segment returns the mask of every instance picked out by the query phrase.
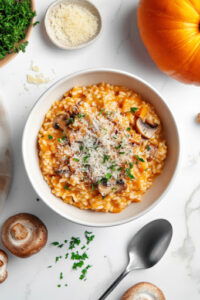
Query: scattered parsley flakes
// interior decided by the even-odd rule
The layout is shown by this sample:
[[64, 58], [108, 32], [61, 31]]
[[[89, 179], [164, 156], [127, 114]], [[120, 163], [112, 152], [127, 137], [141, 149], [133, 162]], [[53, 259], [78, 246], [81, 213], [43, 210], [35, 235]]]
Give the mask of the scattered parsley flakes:
[[79, 118], [84, 118], [85, 116], [85, 114], [82, 114], [80, 113], [76, 116]]
[[66, 190], [70, 190], [70, 187], [67, 185], [65, 185], [64, 188]]
[[94, 240], [95, 236], [96, 235], [92, 234], [92, 232], [85, 231], [84, 235], [85, 234], [86, 241], [87, 239], [87, 244], [88, 244]]
[[62, 286], [59, 284], [56, 286], [59, 288]]
[[35, 26], [41, 23], [38, 21], [37, 21], [33, 23], [33, 26]]
[[121, 155], [125, 154], [125, 152], [119, 152], [120, 156]]
[[50, 265], [46, 268], [52, 268], [52, 265]]
[[135, 178], [131, 172], [131, 168], [127, 168], [126, 170], [125, 168], [126, 175], [131, 179], [135, 179]]
[[110, 156], [109, 155], [105, 155], [104, 153], [103, 159], [103, 163], [104, 163], [110, 159]]
[[53, 242], [52, 241], [51, 245], [58, 246], [59, 244], [59, 242], [55, 242], [57, 241]]
[[140, 161], [143, 162], [145, 162], [145, 160], [137, 155], [135, 155], [135, 158]]
[[87, 155], [83, 157], [83, 161], [85, 164], [88, 160], [90, 156], [90, 154]]
[[65, 245], [63, 244], [58, 245], [59, 248], [61, 248]]
[[76, 162], [79, 162], [79, 159], [75, 158], [72, 159]]
[[63, 256], [58, 256], [55, 258], [55, 262], [58, 262], [62, 257]]
[[136, 107], [131, 107], [130, 111], [134, 113], [139, 109]]
[[129, 127], [125, 129], [128, 131], [130, 131], [132, 129]]
[[81, 272], [81, 274], [79, 278], [81, 280], [85, 279], [87, 274], [88, 269], [91, 268], [91, 265], [87, 265]]
[[88, 255], [84, 252], [81, 256], [78, 252], [78, 250], [76, 253], [72, 252], [71, 255], [71, 259], [74, 260], [83, 260], [88, 259]]
[[77, 268], [81, 268], [83, 266], [84, 262], [85, 261], [80, 261], [78, 262], [76, 264], [76, 262], [72, 265], [72, 269], [76, 270]]
[[67, 259], [69, 255], [67, 252], [65, 255], [65, 259]]
[[53, 136], [52, 135], [48, 135], [48, 139], [52, 140], [53, 138]]
[[106, 175], [105, 173], [105, 177], [108, 181], [112, 176], [112, 174], [111, 173], [107, 173]]
[[80, 242], [80, 238], [76, 237], [78, 238], [74, 237], [72, 237], [70, 241], [70, 245], [69, 248], [70, 250], [73, 249], [78, 245], [79, 245], [81, 241]]
[[61, 272], [59, 277], [61, 281], [63, 278], [63, 273]]
[[152, 150], [151, 149], [151, 148], [148, 144], [146, 147], [147, 152], [148, 151]]
[[67, 243], [68, 241], [69, 240], [64, 240], [64, 243]]

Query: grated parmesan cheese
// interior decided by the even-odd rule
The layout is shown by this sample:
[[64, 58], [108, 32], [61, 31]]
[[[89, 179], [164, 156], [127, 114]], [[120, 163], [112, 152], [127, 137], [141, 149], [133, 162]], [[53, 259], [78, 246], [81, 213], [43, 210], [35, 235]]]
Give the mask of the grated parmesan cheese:
[[94, 37], [97, 33], [99, 25], [97, 16], [93, 14], [90, 10], [83, 6], [75, 3], [64, 3], [64, 2], [54, 6], [49, 12], [47, 20], [48, 28], [52, 37], [61, 45], [68, 47], [74, 47], [84, 43], [88, 41]]

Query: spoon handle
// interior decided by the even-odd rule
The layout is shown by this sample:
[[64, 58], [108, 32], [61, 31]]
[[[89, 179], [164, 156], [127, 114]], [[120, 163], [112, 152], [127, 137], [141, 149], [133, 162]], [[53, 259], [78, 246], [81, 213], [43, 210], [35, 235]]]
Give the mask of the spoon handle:
[[119, 283], [129, 272], [125, 269], [123, 272], [111, 285], [104, 293], [100, 298], [97, 299], [99, 300], [103, 300], [107, 298], [107, 297], [114, 289]]

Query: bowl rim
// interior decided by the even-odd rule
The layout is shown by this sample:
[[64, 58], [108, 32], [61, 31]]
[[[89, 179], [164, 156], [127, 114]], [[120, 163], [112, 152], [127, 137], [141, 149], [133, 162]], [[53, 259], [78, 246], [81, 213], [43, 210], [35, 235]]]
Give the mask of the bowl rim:
[[[25, 124], [22, 137], [22, 157], [26, 173], [29, 180], [34, 190], [46, 205], [59, 215], [67, 220], [80, 225], [99, 228], [117, 226], [121, 225], [126, 224], [143, 216], [146, 214], [158, 205], [167, 193], [172, 185], [177, 175], [180, 164], [181, 151], [180, 146], [180, 136], [178, 128], [176, 123], [175, 118], [171, 110], [159, 92], [147, 82], [141, 78], [129, 72], [122, 70], [111, 68], [105, 68], [91, 68], [85, 69], [71, 73], [68, 75], [61, 78], [55, 82], [48, 88], [42, 93], [31, 109]], [[140, 82], [145, 85], [155, 93], [161, 100], [166, 107], [170, 114], [173, 120], [176, 132], [177, 142], [177, 154], [176, 165], [173, 173], [165, 189], [164, 190], [151, 205], [136, 215], [123, 220], [117, 221], [112, 222], [107, 224], [101, 223], [96, 224], [92, 222], [82, 221], [80, 219], [69, 216], [67, 216], [56, 208], [51, 204], [46, 201], [41, 194], [39, 190], [32, 179], [31, 172], [28, 166], [27, 159], [25, 156], [26, 140], [28, 136], [27, 132], [28, 128], [29, 121], [36, 108], [37, 104], [41, 101], [46, 94], [54, 90], [54, 89], [65, 81], [73, 78], [80, 75], [89, 74], [96, 72], [107, 72], [119, 74], [131, 77], [131, 78]]]
[[[55, 0], [49, 5], [46, 11], [44, 18], [44, 25], [46, 33], [49, 39], [54, 45], [60, 49], [65, 50], [76, 50], [87, 47], [88, 46], [94, 42], [100, 37], [102, 30], [102, 17], [100, 12], [97, 6], [93, 3], [87, 0]], [[52, 36], [49, 31], [47, 22], [48, 16], [49, 13], [52, 8], [58, 4], [64, 2], [72, 2], [74, 1], [81, 2], [85, 2], [88, 6], [92, 7], [96, 12], [96, 16], [98, 17], [99, 23], [99, 27], [97, 32], [93, 38], [92, 38], [87, 42], [82, 43], [77, 46], [71, 46], [73, 47], [67, 46], [65, 46], [58, 42]]]

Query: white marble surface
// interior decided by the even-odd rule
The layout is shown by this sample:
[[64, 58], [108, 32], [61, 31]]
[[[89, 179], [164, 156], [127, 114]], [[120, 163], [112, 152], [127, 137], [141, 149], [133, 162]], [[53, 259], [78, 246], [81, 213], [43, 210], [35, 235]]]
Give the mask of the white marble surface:
[[[51, 1], [37, 1], [38, 18], [42, 23], [34, 29], [29, 46], [25, 54], [19, 54], [16, 59], [0, 70], [0, 90], [4, 94], [8, 110], [12, 133], [12, 144], [14, 152], [14, 178], [11, 191], [3, 212], [0, 217], [0, 226], [9, 215], [24, 211], [35, 214], [45, 222], [49, 231], [49, 243], [56, 240], [63, 240], [72, 236], [83, 236], [85, 227], [68, 222], [54, 213], [42, 201], [36, 202], [37, 197], [30, 184], [25, 173], [21, 156], [21, 137], [25, 121], [31, 108], [41, 94], [54, 82], [65, 75], [78, 70], [90, 67], [111, 67], [126, 70], [140, 76], [149, 82], [162, 93], [175, 116], [179, 127], [181, 136], [182, 158], [178, 175], [172, 187], [159, 205], [142, 218], [125, 225], [112, 228], [92, 229], [96, 236], [89, 250], [90, 256], [89, 262], [93, 265], [89, 272], [87, 281], [83, 282], [77, 279], [77, 273], [70, 271], [69, 265], [63, 261], [58, 262], [54, 268], [48, 269], [47, 265], [52, 265], [56, 256], [60, 253], [65, 253], [63, 249], [55, 249], [48, 245], [45, 249], [38, 254], [27, 259], [22, 259], [9, 255], [9, 275], [7, 281], [0, 286], [0, 300], [30, 300], [47, 299], [96, 300], [108, 285], [122, 270], [127, 260], [126, 250], [128, 241], [139, 228], [146, 223], [156, 218], [166, 218], [172, 223], [174, 230], [173, 240], [165, 256], [156, 266], [148, 270], [136, 271], [129, 275], [107, 299], [118, 300], [125, 290], [133, 284], [140, 281], [149, 281], [159, 286], [165, 293], [167, 300], [186, 299], [200, 300], [200, 240], [199, 236], [200, 218], [200, 127], [194, 120], [195, 116], [200, 110], [200, 88], [181, 84], [166, 76], [159, 71], [149, 57], [139, 37], [136, 22], [136, 13], [137, 1], [123, 0], [94, 0], [102, 13], [104, 25], [102, 35], [96, 43], [85, 49], [71, 52], [67, 52], [55, 49], [46, 38], [43, 32], [42, 20], [47, 6]], [[31, 74], [30, 66], [32, 61], [39, 66], [44, 74], [52, 80], [41, 86], [26, 84], [26, 74]], [[68, 283], [68, 287], [57, 288], [61, 270], [64, 274], [64, 280]]]

